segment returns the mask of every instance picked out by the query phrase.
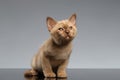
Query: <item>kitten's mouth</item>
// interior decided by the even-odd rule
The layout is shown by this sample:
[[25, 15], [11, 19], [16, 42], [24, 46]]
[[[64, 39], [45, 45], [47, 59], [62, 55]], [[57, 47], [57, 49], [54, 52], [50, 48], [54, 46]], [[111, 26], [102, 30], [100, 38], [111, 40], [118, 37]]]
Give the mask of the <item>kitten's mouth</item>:
[[67, 40], [71, 39], [70, 38], [70, 36], [68, 35], [64, 38]]
[[68, 35], [66, 38], [67, 40], [71, 38], [69, 37]]

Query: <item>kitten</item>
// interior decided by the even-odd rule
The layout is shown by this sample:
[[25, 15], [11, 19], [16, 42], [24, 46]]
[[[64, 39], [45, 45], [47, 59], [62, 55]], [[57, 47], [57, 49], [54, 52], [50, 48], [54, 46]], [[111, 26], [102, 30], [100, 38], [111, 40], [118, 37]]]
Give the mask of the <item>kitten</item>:
[[26, 76], [31, 75], [31, 76], [38, 75], [39, 72], [43, 72], [43, 73], [45, 77], [67, 77], [66, 70], [66, 68], [68, 64], [70, 55], [72, 50], [72, 41], [76, 35], [77, 31], [76, 24], [76, 14], [74, 14], [68, 19], [60, 21], [56, 21], [52, 18], [51, 17], [47, 17], [46, 21], [48, 29], [51, 35], [51, 37], [42, 45], [37, 54], [35, 54], [34, 58], [33, 56], [31, 67], [32, 65], [32, 69], [28, 71], [26, 71], [24, 75]]

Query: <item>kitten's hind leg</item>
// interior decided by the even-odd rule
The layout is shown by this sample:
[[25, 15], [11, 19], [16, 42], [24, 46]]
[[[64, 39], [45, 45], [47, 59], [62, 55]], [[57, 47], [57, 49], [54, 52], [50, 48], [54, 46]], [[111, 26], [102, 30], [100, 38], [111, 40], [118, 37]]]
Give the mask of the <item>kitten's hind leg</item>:
[[33, 76], [37, 76], [38, 75], [38, 71], [33, 69], [32, 68], [31, 72]]
[[27, 77], [37, 76], [38, 74], [38, 72], [36, 70], [32, 69], [25, 71], [24, 76]]

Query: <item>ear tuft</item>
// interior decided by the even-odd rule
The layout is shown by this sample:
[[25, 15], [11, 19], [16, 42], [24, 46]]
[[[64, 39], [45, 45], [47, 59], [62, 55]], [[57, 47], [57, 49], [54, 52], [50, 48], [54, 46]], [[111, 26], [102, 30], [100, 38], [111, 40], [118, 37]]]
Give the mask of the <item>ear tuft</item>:
[[76, 13], [74, 13], [69, 19], [70, 22], [74, 25], [76, 25]]
[[55, 26], [57, 22], [52, 18], [51, 17], [47, 17], [46, 20], [47, 26], [49, 31], [51, 31], [51, 29]]

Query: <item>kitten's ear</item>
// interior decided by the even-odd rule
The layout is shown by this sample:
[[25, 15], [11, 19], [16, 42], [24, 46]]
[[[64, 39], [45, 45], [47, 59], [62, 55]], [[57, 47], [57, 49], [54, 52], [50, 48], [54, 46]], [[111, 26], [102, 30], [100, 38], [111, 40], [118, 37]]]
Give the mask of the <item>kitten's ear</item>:
[[47, 26], [49, 31], [51, 31], [51, 29], [55, 26], [57, 22], [52, 18], [51, 17], [47, 17], [46, 20]]
[[74, 25], [76, 25], [76, 14], [74, 13], [68, 20]]

